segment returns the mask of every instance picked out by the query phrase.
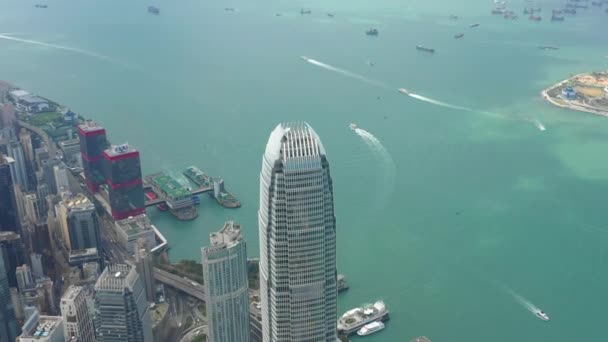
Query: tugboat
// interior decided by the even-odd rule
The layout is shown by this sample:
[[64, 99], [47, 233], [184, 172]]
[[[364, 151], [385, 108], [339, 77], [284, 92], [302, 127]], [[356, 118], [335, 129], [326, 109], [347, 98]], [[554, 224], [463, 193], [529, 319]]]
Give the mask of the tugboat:
[[454, 38], [456, 39], [460, 39], [460, 38], [464, 37], [464, 33], [459, 33], [455, 35]]
[[148, 6], [148, 12], [152, 14], [157, 15], [160, 13], [160, 9], [158, 7], [152, 6]]
[[435, 51], [435, 49], [427, 47], [425, 47], [421, 45], [417, 45], [416, 48], [417, 50], [430, 53], [434, 53]]
[[366, 35], [371, 36], [378, 36], [379, 32], [378, 30], [374, 28], [370, 28], [370, 29], [366, 31]]

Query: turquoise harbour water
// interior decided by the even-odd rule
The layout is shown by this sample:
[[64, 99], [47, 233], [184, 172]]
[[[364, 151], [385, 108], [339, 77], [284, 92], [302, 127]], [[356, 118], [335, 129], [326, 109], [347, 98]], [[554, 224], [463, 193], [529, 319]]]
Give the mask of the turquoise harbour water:
[[[523, 17], [524, 1], [513, 1], [511, 6], [521, 17], [513, 22], [491, 15], [492, 1], [399, 1], [395, 0], [255, 1], [160, 0], [153, 3], [161, 8], [160, 16], [148, 15], [144, 1], [96, 1], [48, 0], [49, 9], [36, 9], [30, 1], [2, 0], [0, 34], [79, 49], [75, 51], [0, 39], [0, 78], [67, 105], [106, 126], [113, 143], [127, 141], [141, 150], [145, 173], [163, 169], [176, 173], [193, 164], [213, 175], [225, 176], [227, 186], [244, 202], [240, 210], [228, 210], [203, 197], [198, 220], [182, 223], [152, 208], [148, 213], [170, 242], [172, 261], [187, 258], [200, 259], [200, 249], [225, 220], [234, 219], [243, 224], [251, 258], [258, 255], [257, 211], [261, 157], [270, 131], [281, 121], [306, 120], [318, 131], [328, 152], [334, 181], [338, 237], [339, 272], [346, 274], [352, 289], [339, 297], [339, 312], [382, 297], [392, 312], [386, 330], [364, 339], [368, 341], [405, 341], [423, 334], [435, 341], [482, 342], [606, 340], [605, 307], [608, 302], [608, 232], [606, 202], [608, 179], [606, 118], [554, 108], [541, 100], [540, 90], [575, 73], [606, 69], [608, 50], [608, 15], [591, 8], [562, 23], [550, 23], [548, 13], [558, 2], [542, 1], [544, 21], [536, 24]], [[305, 63], [303, 55], [384, 83], [384, 89]], [[498, 115], [475, 113], [440, 107], [396, 93], [400, 86], [430, 98]], [[347, 128], [352, 121], [377, 137], [388, 151], [392, 162]], [[544, 324], [510, 296], [507, 287], [547, 311], [553, 320]], [[418, 43], [436, 48], [432, 56], [413, 49]], [[378, 38], [366, 37], [363, 32], [372, 25], [381, 31]], [[559, 51], [541, 51], [536, 45], [560, 45]], [[541, 133], [532, 122], [539, 119], [548, 129]], [[312, 15], [300, 16], [299, 8], [311, 8]], [[462, 17], [457, 22], [447, 19], [453, 13]], [[452, 38], [458, 32], [466, 33], [462, 40]], [[223, 7], [236, 7], [237, 12], [226, 12]], [[477, 22], [482, 26], [472, 30], [468, 25]]]

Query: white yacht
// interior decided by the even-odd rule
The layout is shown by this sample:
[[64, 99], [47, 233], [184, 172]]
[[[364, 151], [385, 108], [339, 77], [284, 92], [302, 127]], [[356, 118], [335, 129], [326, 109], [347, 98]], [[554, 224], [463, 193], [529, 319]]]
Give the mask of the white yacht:
[[410, 93], [407, 89], [403, 88], [399, 88], [398, 91], [403, 94], [408, 95], [410, 95]]
[[366, 336], [372, 334], [381, 330], [384, 329], [385, 325], [381, 322], [379, 321], [375, 321], [364, 326], [360, 329], [357, 331], [357, 335], [362, 336]]
[[350, 123], [349, 126], [350, 129], [354, 131], [359, 127], [355, 124], [353, 123]]
[[544, 311], [540, 310], [535, 313], [535, 314], [537, 317], [544, 321], [549, 321], [550, 319], [549, 317]]

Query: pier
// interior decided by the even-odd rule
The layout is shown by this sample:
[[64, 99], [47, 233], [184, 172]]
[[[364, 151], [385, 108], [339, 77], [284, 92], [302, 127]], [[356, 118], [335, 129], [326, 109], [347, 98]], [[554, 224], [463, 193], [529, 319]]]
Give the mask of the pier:
[[[143, 181], [143, 185], [145, 196], [145, 207], [157, 206], [158, 209], [163, 211], [168, 210], [177, 218], [181, 220], [191, 220], [197, 217], [198, 213], [196, 207], [200, 201], [197, 196], [201, 194], [206, 193], [215, 198], [218, 203], [224, 207], [229, 208], [237, 208], [241, 205], [234, 195], [225, 190], [223, 178], [217, 177], [210, 177], [196, 167], [189, 167], [182, 173], [188, 180], [190, 184], [188, 185], [183, 184], [173, 177], [163, 172], [145, 176]], [[195, 184], [193, 188], [190, 187], [191, 184]]]

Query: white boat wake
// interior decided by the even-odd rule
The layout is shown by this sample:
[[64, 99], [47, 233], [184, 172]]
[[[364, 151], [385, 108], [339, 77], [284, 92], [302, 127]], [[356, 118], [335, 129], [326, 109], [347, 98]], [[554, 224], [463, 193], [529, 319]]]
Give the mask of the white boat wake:
[[21, 43], [51, 48], [53, 49], [66, 51], [88, 56], [102, 60], [111, 62], [117, 64], [123, 64], [107, 56], [93, 52], [77, 48], [48, 43], [43, 42], [34, 40], [18, 38], [16, 37], [4, 34], [0, 34], [0, 39], [2, 39]]
[[516, 293], [513, 290], [506, 288], [506, 290], [517, 302], [531, 313], [535, 315], [536, 317], [537, 313], [543, 311], [531, 302], [531, 301]]
[[412, 93], [410, 93], [407, 95], [418, 100], [422, 101], [440, 106], [453, 109], [466, 111], [475, 112], [475, 111], [469, 108], [450, 104], [433, 99], [420, 95]]
[[543, 123], [536, 119], [534, 121], [535, 126], [541, 131], [545, 131], [546, 129], [546, 128], [543, 124]]
[[322, 68], [326, 70], [338, 73], [347, 77], [355, 79], [366, 83], [371, 85], [385, 89], [389, 89], [386, 85], [378, 81], [373, 80], [358, 74], [342, 69], [333, 66], [305, 56], [300, 56], [303, 60], [311, 64]]

